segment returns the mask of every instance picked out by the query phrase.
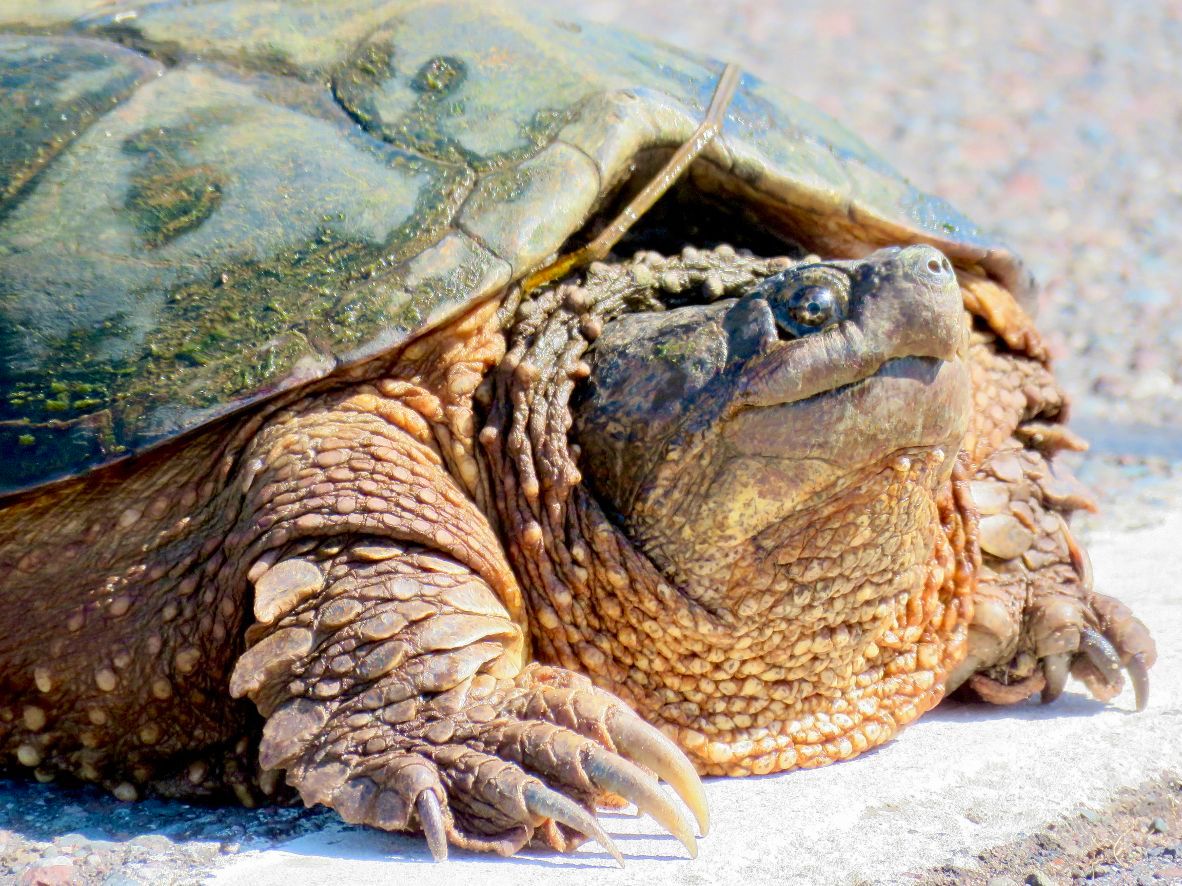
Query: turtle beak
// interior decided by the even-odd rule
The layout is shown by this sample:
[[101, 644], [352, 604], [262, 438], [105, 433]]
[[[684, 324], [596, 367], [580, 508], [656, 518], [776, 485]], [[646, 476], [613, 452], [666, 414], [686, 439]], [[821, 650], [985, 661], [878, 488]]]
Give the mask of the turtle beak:
[[951, 362], [967, 356], [968, 332], [960, 290], [952, 264], [939, 250], [925, 245], [883, 249], [860, 261], [825, 263], [848, 274], [851, 281], [846, 319], [813, 334], [786, 342], [754, 360], [744, 373], [744, 390], [735, 402], [737, 407], [772, 406], [795, 402], [860, 381], [877, 373], [888, 361], [904, 358], [925, 358]]

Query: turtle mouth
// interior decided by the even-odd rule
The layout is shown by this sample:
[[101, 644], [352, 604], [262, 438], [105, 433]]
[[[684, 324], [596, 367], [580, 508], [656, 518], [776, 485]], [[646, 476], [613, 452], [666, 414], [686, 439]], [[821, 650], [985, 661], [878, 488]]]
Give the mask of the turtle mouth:
[[728, 423], [727, 437], [734, 450], [748, 456], [793, 460], [834, 462], [836, 452], [847, 469], [873, 464], [902, 449], [925, 448], [956, 452], [965, 434], [971, 409], [971, 382], [967, 363], [954, 352], [949, 358], [926, 355], [891, 356], [871, 367], [832, 367], [839, 374], [820, 390], [810, 390], [738, 412]]
[[874, 371], [855, 380], [841, 384], [827, 391], [823, 391], [811, 396], [818, 399], [835, 398], [847, 395], [853, 395], [860, 389], [873, 384], [878, 380], [886, 378], [909, 378], [922, 384], [932, 384], [937, 377], [942, 365], [957, 359], [955, 355], [949, 358], [943, 358], [928, 356], [913, 356], [893, 357], [886, 360]]
[[918, 380], [935, 377], [941, 364], [961, 362], [967, 355], [967, 336], [935, 338], [925, 344], [929, 347], [913, 348], [913, 353], [892, 353], [871, 345], [862, 331], [856, 324], [847, 321], [813, 336], [783, 342], [750, 366], [745, 373], [743, 396], [736, 398], [736, 405], [766, 406], [785, 405], [827, 396], [834, 396], [877, 378], [911, 375]]

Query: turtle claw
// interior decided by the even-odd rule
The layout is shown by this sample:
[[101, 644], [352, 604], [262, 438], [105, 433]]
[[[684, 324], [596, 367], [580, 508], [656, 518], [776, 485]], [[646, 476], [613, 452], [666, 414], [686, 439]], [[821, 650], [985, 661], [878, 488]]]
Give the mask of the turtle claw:
[[1093, 628], [1085, 626], [1080, 629], [1080, 648], [1108, 685], [1119, 686], [1122, 680], [1122, 669], [1120, 655], [1110, 641]]
[[1132, 656], [1127, 666], [1127, 670], [1131, 679], [1134, 688], [1136, 708], [1138, 712], [1145, 710], [1148, 704], [1149, 696], [1149, 684], [1148, 667], [1142, 654], [1138, 653]]
[[1133, 685], [1137, 710], [1142, 712], [1148, 704], [1149, 690], [1148, 670], [1152, 662], [1153, 648], [1150, 640], [1146, 651], [1134, 651], [1129, 648], [1119, 632], [1107, 636], [1098, 629], [1086, 624], [1079, 627], [1077, 652], [1045, 654], [1041, 661], [1041, 669], [1046, 682], [1040, 697], [1044, 704], [1052, 702], [1060, 696], [1070, 673], [1083, 681], [1096, 699], [1103, 701], [1109, 701], [1118, 694], [1123, 684], [1123, 674], [1126, 669]]
[[448, 840], [440, 802], [434, 792], [430, 790], [425, 790], [420, 793], [415, 801], [415, 808], [419, 818], [420, 824], [434, 860], [440, 862], [446, 861], [448, 857]]
[[705, 792], [698, 774], [683, 752], [663, 733], [624, 709], [616, 707], [606, 719], [605, 725], [614, 745], [623, 755], [653, 772], [670, 785], [694, 815], [700, 836], [705, 836], [709, 829], [709, 815]]
[[572, 800], [546, 787], [539, 782], [530, 782], [523, 790], [523, 800], [530, 813], [547, 818], [564, 825], [596, 841], [606, 851], [610, 854], [620, 867], [624, 867], [623, 857], [611, 839], [602, 829], [593, 815], [589, 813]]
[[1092, 627], [1085, 626], [1080, 629], [1079, 657], [1066, 653], [1051, 654], [1043, 657], [1041, 665], [1046, 684], [1041, 693], [1041, 703], [1046, 704], [1053, 702], [1062, 694], [1074, 661], [1085, 669], [1083, 677], [1096, 696], [1103, 700], [1118, 691], [1123, 682], [1122, 671], [1127, 671], [1134, 688], [1136, 711], [1143, 711], [1149, 702], [1149, 670], [1144, 653], [1133, 653], [1126, 664], [1122, 666], [1121, 656], [1113, 642]]
[[1057, 700], [1064, 690], [1070, 673], [1072, 655], [1062, 653], [1046, 656], [1041, 663], [1045, 680], [1045, 685], [1041, 692], [1040, 699], [1042, 704], [1048, 704]]
[[671, 800], [662, 792], [656, 779], [631, 762], [598, 747], [592, 747], [583, 764], [590, 781], [599, 789], [616, 795], [628, 802], [634, 803], [641, 812], [649, 815], [684, 845], [691, 858], [696, 858], [697, 852], [696, 842], [692, 829]]

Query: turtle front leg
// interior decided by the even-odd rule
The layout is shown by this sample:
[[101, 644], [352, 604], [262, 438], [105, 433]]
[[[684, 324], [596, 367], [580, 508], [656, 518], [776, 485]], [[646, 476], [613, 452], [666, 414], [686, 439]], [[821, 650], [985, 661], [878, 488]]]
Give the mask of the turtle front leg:
[[487, 584], [457, 561], [418, 546], [361, 537], [331, 556], [319, 553], [283, 559], [257, 578], [250, 646], [235, 667], [230, 692], [253, 699], [267, 720], [259, 752], [263, 769], [283, 769], [306, 803], [331, 806], [347, 821], [390, 830], [420, 829], [437, 859], [446, 857], [448, 844], [511, 855], [532, 841], [568, 851], [589, 836], [620, 858], [594, 818], [595, 805], [619, 796], [650, 813], [694, 852], [694, 834], [643, 764], [669, 779], [696, 810], [704, 811], [700, 785], [687, 760], [669, 740], [584, 677], [553, 667], [521, 667], [523, 635]]
[[1072, 535], [1066, 520], [1072, 510], [1091, 505], [1073, 477], [1036, 450], [1023, 448], [1014, 441], [995, 452], [981, 467], [971, 487], [980, 516], [979, 531], [983, 560], [970, 630], [968, 658], [949, 679], [949, 689], [963, 683], [981, 699], [1000, 704], [1021, 701], [1040, 691], [1043, 702], [1053, 702], [1062, 692], [1070, 674], [1083, 681], [1095, 698], [1106, 701], [1118, 694], [1123, 684], [1122, 670], [1126, 668], [1133, 682], [1138, 710], [1147, 705], [1148, 671], [1156, 659], [1155, 645], [1145, 625], [1120, 601], [1095, 591], [1088, 557]]
[[282, 771], [307, 804], [321, 803], [336, 809], [345, 820], [391, 830], [420, 830], [439, 859], [449, 844], [509, 854], [534, 841], [567, 851], [589, 836], [616, 853], [594, 818], [596, 804], [629, 801], [650, 813], [693, 850], [694, 835], [648, 769], [671, 781], [704, 823], [704, 802], [698, 777], [679, 749], [620, 702], [579, 676], [556, 668], [528, 667], [521, 596], [493, 529], [449, 470], [423, 414], [433, 415], [431, 399], [419, 389], [401, 382], [300, 406], [298, 412], [280, 414], [260, 433], [243, 465], [244, 520], [231, 539], [254, 587], [252, 624], [230, 682], [233, 696], [251, 698], [267, 720], [260, 747], [261, 766]]

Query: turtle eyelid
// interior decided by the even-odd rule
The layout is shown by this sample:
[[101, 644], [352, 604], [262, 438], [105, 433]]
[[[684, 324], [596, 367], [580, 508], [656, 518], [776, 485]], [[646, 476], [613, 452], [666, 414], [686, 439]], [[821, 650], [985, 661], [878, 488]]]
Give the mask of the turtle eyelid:
[[844, 296], [848, 295], [854, 281], [851, 272], [845, 269], [817, 263], [816, 265], [797, 266], [767, 278], [760, 283], [758, 287], [768, 297], [787, 296], [798, 289], [810, 286], [820, 286], [831, 289]]

